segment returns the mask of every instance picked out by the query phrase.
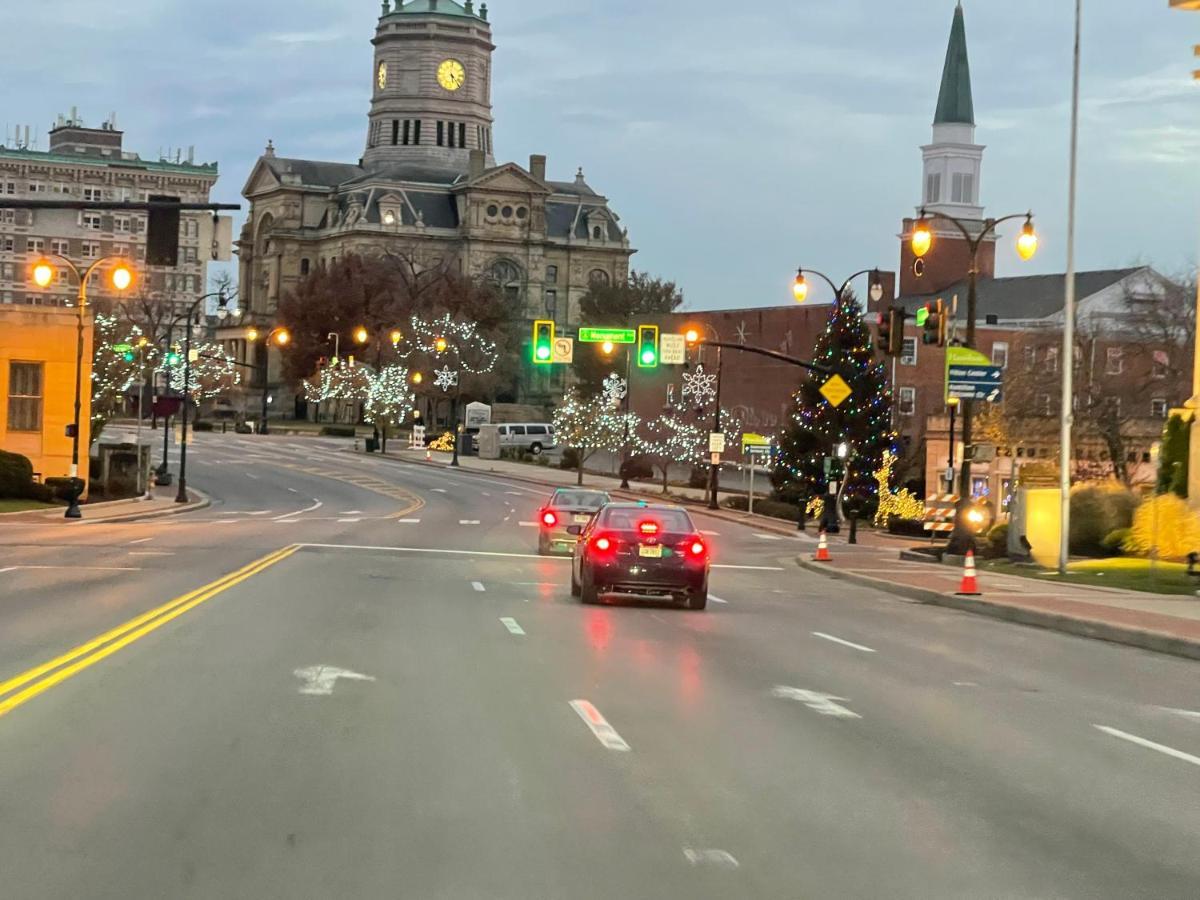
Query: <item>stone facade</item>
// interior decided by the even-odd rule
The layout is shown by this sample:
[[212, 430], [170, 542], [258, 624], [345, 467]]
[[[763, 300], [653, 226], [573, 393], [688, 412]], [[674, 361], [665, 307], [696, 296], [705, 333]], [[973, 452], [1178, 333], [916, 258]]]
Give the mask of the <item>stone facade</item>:
[[[464, 275], [494, 280], [524, 320], [551, 318], [563, 329], [578, 323], [580, 300], [593, 280], [615, 282], [627, 279], [633, 248], [606, 198], [588, 186], [581, 169], [572, 181], [549, 180], [545, 156], [531, 155], [527, 168], [513, 163], [494, 164], [491, 142], [491, 29], [484, 6], [441, 0], [412, 0], [404, 5], [385, 3], [373, 41], [372, 98], [364, 156], [355, 164], [321, 162], [280, 157], [270, 145], [252, 170], [243, 192], [251, 207], [239, 243], [241, 295], [254, 321], [270, 322], [281, 298], [314, 269], [347, 254], [402, 253], [417, 260], [451, 265]], [[221, 335], [244, 361], [248, 350], [231, 329]], [[552, 384], [537, 383], [543, 393], [561, 387], [561, 372]], [[538, 392], [525, 382], [522, 400]], [[277, 361], [271, 361], [271, 379], [277, 380]]]
[[[33, 262], [45, 254], [63, 255], [83, 270], [103, 257], [124, 257], [139, 271], [141, 293], [162, 298], [182, 310], [206, 292], [208, 255], [200, 246], [200, 213], [184, 213], [181, 218], [179, 267], [145, 269], [146, 213], [39, 210], [0, 210], [0, 303], [56, 306], [73, 305], [79, 287], [65, 266], [60, 267], [58, 280], [47, 289], [36, 287], [29, 272]], [[218, 176], [217, 164], [195, 164], [190, 161], [145, 160], [123, 149], [123, 133], [108, 121], [99, 128], [87, 128], [75, 117], [61, 118], [49, 135], [49, 151], [34, 151], [26, 143], [0, 147], [0, 192], [5, 198], [109, 202], [146, 200], [149, 195], [179, 196], [183, 202], [206, 203]], [[105, 299], [109, 291], [107, 278], [97, 278], [88, 288], [92, 299]]]

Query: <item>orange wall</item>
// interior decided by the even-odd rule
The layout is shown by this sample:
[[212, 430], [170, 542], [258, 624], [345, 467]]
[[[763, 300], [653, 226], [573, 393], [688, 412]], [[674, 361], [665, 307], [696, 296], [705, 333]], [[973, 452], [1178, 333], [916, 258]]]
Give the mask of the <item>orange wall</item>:
[[[66, 436], [66, 428], [73, 420], [77, 334], [77, 311], [68, 308], [0, 305], [0, 449], [27, 456], [42, 479], [70, 475], [72, 440]], [[42, 433], [8, 432], [9, 362], [41, 362], [43, 366]], [[85, 321], [83, 366], [79, 473], [85, 480], [88, 476], [88, 451], [90, 440], [90, 389], [92, 350], [92, 322], [90, 314]]]

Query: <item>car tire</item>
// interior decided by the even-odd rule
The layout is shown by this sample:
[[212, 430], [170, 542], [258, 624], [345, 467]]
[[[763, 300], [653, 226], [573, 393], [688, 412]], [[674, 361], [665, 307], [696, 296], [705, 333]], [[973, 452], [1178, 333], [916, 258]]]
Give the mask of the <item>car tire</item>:
[[530, 447], [530, 451], [534, 456], [540, 455], [543, 451], [543, 444], [535, 442]]
[[687, 609], [695, 611], [706, 610], [708, 599], [708, 594], [707, 587], [700, 592], [690, 595], [687, 602]]
[[588, 570], [581, 570], [581, 576], [582, 580], [580, 596], [582, 604], [592, 605], [599, 602], [599, 593], [597, 587], [594, 582], [594, 578]]
[[574, 568], [572, 565], [571, 578], [571, 597], [579, 597], [581, 594], [581, 587], [574, 575]]

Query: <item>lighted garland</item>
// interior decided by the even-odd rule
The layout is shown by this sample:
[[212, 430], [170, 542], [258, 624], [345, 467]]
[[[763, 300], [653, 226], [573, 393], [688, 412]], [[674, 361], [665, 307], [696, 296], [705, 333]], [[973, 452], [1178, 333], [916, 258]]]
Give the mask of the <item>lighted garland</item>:
[[170, 385], [172, 389], [181, 393], [185, 391], [185, 373], [188, 377], [187, 389], [194, 401], [199, 402], [216, 397], [224, 390], [241, 383], [241, 374], [232, 356], [219, 344], [193, 341], [190, 348], [197, 357], [190, 363], [190, 373], [186, 368], [183, 360], [170, 367]]
[[371, 369], [363, 367], [361, 377], [365, 390], [363, 412], [364, 420], [369, 424], [380, 426], [397, 426], [406, 422], [415, 405], [416, 397], [409, 387], [409, 370], [400, 366], [386, 366], [377, 373]]
[[[477, 375], [490, 373], [496, 368], [498, 349], [496, 343], [484, 335], [476, 322], [457, 321], [447, 314], [437, 319], [427, 320], [414, 316], [411, 320], [411, 331], [407, 341], [407, 349], [397, 354], [402, 358], [407, 358], [416, 351], [435, 356], [440, 360], [448, 358], [455, 360], [458, 368]], [[445, 349], [439, 352], [438, 347], [439, 340], [445, 341]]]
[[891, 450], [884, 451], [882, 466], [875, 472], [879, 501], [874, 520], [876, 527], [886, 528], [892, 518], [915, 520], [923, 520], [925, 510], [924, 503], [907, 489], [892, 491], [890, 486], [896, 457]]

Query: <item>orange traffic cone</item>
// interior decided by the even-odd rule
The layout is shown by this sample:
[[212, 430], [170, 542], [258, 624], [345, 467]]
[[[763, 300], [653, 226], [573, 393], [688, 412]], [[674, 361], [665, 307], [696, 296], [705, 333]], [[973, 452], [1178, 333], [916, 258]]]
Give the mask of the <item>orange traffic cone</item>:
[[964, 562], [964, 570], [959, 591], [955, 593], [960, 596], [977, 596], [981, 594], [978, 588], [974, 555], [972, 550], [968, 550]]
[[425, 461], [432, 461], [431, 450], [426, 446]]
[[813, 559], [819, 562], [831, 562], [832, 559], [829, 551], [826, 533], [823, 528], [819, 533], [819, 540], [816, 554]]

